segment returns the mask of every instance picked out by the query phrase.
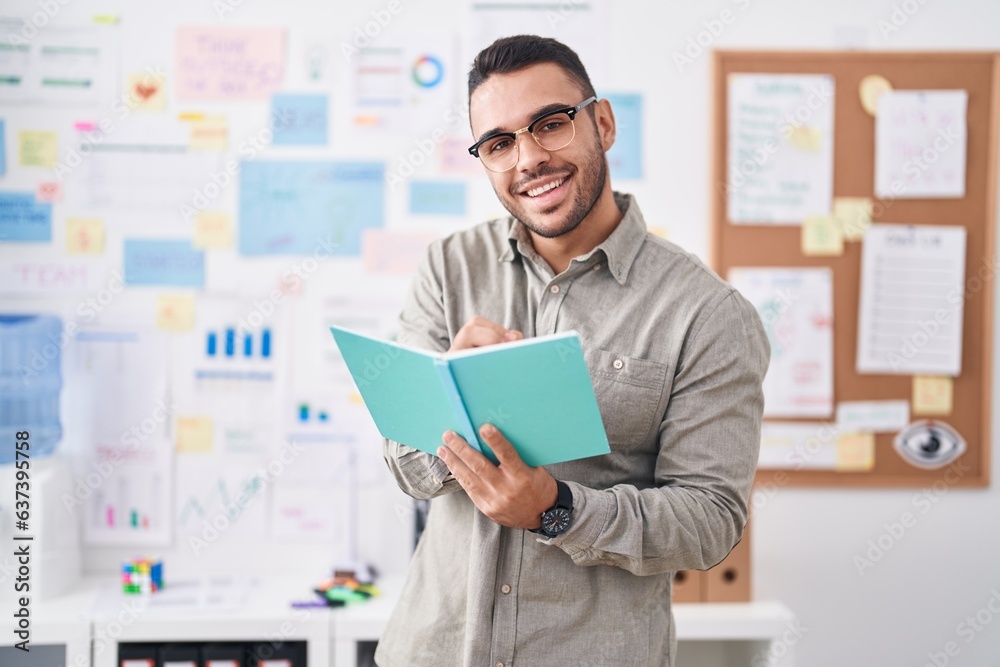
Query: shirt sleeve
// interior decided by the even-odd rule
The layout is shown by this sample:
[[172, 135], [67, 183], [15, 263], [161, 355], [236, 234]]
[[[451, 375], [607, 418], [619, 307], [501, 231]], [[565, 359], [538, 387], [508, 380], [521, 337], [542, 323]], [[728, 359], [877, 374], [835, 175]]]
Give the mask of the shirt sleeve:
[[[451, 346], [444, 309], [444, 295], [440, 270], [443, 265], [440, 243], [432, 243], [419, 264], [399, 318], [400, 330], [397, 339], [399, 343], [432, 351], [445, 351]], [[417, 499], [427, 499], [459, 490], [461, 486], [450, 475], [450, 471], [440, 458], [383, 437], [383, 456], [392, 474], [403, 492]]]
[[574, 523], [563, 535], [539, 541], [560, 547], [579, 565], [614, 565], [641, 576], [686, 569], [708, 569], [724, 559], [741, 538], [747, 519], [749, 495], [759, 455], [761, 421], [763, 409], [763, 381], [770, 358], [769, 344], [756, 310], [734, 290], [721, 300], [700, 326], [696, 322], [686, 340], [680, 356], [667, 409], [658, 431], [659, 451], [654, 470], [655, 487], [644, 489], [622, 484], [601, 491], [568, 481], [574, 500]]

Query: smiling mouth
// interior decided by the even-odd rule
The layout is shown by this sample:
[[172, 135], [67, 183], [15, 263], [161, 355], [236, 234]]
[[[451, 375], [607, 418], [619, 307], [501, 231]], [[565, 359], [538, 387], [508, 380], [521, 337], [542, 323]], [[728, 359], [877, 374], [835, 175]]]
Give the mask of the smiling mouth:
[[527, 191], [524, 193], [529, 197], [534, 198], [544, 193], [557, 188], [563, 184], [567, 179], [567, 176], [560, 179]]

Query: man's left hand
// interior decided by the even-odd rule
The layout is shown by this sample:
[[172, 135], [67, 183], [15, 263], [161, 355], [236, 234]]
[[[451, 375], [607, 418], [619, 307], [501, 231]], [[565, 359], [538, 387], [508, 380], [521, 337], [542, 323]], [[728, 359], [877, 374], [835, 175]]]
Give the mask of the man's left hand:
[[442, 439], [446, 445], [438, 448], [438, 454], [478, 509], [495, 522], [511, 528], [537, 529], [541, 526], [540, 514], [556, 503], [558, 491], [554, 478], [542, 467], [533, 468], [524, 463], [508, 440], [492, 424], [484, 424], [480, 429], [480, 435], [498, 459], [500, 465], [494, 465], [490, 460], [470, 446], [464, 439], [451, 431], [446, 431]]

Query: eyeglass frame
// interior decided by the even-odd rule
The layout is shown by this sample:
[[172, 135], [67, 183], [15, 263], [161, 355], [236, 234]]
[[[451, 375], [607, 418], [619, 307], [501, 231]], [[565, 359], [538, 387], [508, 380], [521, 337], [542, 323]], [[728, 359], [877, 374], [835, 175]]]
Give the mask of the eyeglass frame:
[[[575, 138], [575, 115], [584, 108], [597, 100], [597, 96], [591, 96], [575, 106], [551, 110], [534, 119], [529, 125], [514, 132], [500, 132], [489, 135], [479, 140], [468, 149], [469, 153], [482, 162], [478, 149], [485, 143], [500, 137], [510, 137], [519, 153], [519, 147], [517, 143], [517, 136], [527, 131], [535, 142], [544, 150], [560, 150], [570, 144]], [[568, 143], [558, 149], [544, 149], [533, 134], [533, 127], [542, 120], [558, 113], [566, 113], [573, 124], [574, 136]], [[517, 159], [508, 169], [497, 171], [491, 169], [483, 162], [485, 168], [496, 173], [502, 173], [516, 167]]]

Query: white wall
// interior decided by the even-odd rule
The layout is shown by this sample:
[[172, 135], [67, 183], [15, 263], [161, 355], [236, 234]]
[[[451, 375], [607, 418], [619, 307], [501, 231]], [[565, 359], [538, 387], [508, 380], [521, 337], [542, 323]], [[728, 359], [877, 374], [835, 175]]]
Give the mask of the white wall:
[[[1000, 652], [1000, 618], [971, 636], [959, 633], [957, 625], [986, 606], [994, 589], [1000, 590], [999, 490], [996, 483], [988, 490], [951, 490], [874, 566], [860, 575], [852, 560], [907, 510], [919, 490], [781, 489], [756, 511], [753, 541], [753, 584], [756, 599], [782, 599], [799, 615], [804, 633], [797, 647], [799, 664], [811, 667], [925, 665], [929, 652], [942, 652], [948, 642], [956, 642], [961, 653], [946, 663], [974, 667], [997, 663]], [[710, 150], [710, 55], [702, 55], [681, 71], [673, 57], [726, 8], [736, 16], [712, 44], [717, 48], [822, 49], [855, 46], [873, 49], [1000, 49], [1000, 4], [989, 0], [898, 2], [762, 0], [661, 3], [615, 0], [610, 31], [611, 80], [595, 82], [601, 89], [644, 93], [645, 181], [620, 185], [636, 194], [649, 224], [665, 227], [673, 240], [704, 257], [709, 244]], [[133, 69], [142, 69], [147, 59], [169, 53], [173, 24], [218, 22], [209, 2], [70, 4], [64, 12], [121, 14], [125, 38], [122, 57]], [[301, 0], [278, 3], [244, 0], [224, 23], [288, 25], [294, 47], [296, 32], [339, 36], [364, 23], [385, 2], [335, 3]], [[219, 551], [211, 567], [320, 569], [325, 563], [323, 549], [299, 549], [292, 553], [271, 545], [252, 561]], [[403, 0], [405, 25], [393, 26], [406, 31], [461, 28], [458, 0], [411, 2]], [[400, 537], [389, 502], [367, 530], [362, 555], [387, 564], [399, 563]], [[484, 180], [470, 180], [469, 224], [496, 213], [500, 209]], [[360, 140], [335, 125], [333, 133], [337, 156], [365, 156], [371, 153]], [[904, 4], [914, 13], [899, 30], [884, 38], [876, 24]], [[87, 553], [88, 568], [110, 570], [123, 552], [105, 549]], [[392, 196], [386, 206], [390, 220], [405, 219], [405, 197]], [[385, 155], [393, 155], [411, 142], [381, 147]], [[995, 383], [993, 415], [1000, 414], [1000, 396]], [[996, 355], [993, 378], [1000, 372], [1000, 355]], [[391, 528], [381, 529], [376, 524], [391, 518]], [[994, 456], [993, 479], [1000, 472]], [[996, 424], [992, 443], [1000, 441]], [[336, 270], [323, 280], [336, 280]]]

